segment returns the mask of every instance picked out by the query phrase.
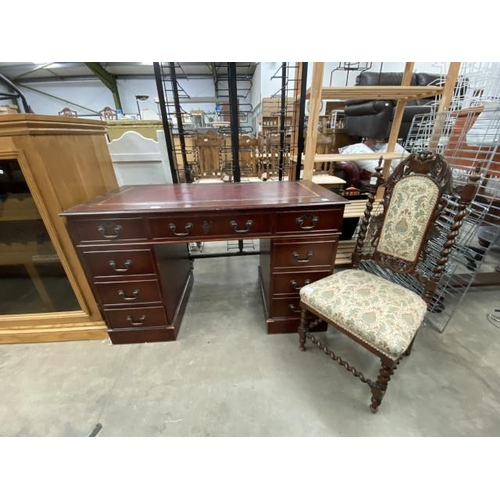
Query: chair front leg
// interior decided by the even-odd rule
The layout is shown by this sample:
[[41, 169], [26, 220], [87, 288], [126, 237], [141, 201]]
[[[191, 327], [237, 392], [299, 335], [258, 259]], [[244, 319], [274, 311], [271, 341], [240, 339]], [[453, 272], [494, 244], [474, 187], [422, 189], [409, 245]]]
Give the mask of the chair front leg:
[[305, 351], [306, 333], [308, 330], [308, 311], [303, 307], [301, 310], [301, 321], [300, 326], [298, 331], [299, 335], [299, 347], [301, 351]]
[[415, 336], [404, 353], [405, 356], [409, 356], [411, 353], [415, 339]]
[[371, 388], [372, 395], [370, 408], [373, 413], [377, 412], [379, 407], [386, 392], [388, 383], [395, 369], [386, 365], [383, 362], [376, 381]]

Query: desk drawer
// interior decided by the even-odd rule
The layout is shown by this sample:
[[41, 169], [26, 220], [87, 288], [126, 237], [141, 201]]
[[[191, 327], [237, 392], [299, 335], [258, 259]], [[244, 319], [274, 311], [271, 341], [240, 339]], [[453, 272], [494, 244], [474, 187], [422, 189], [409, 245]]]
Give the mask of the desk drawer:
[[333, 231], [338, 232], [341, 230], [343, 217], [343, 207], [338, 209], [322, 210], [299, 211], [281, 212], [277, 214], [277, 227], [276, 231], [278, 234], [283, 233], [311, 233], [323, 231]]
[[194, 240], [198, 237], [206, 239], [212, 237], [214, 238], [239, 237], [245, 238], [259, 236], [266, 236], [271, 234], [271, 216], [268, 214], [258, 214], [247, 213], [243, 214], [233, 214], [202, 217], [197, 216], [167, 217], [154, 218], [149, 221], [151, 234], [154, 240], [173, 240], [190, 241]]
[[147, 239], [144, 221], [140, 218], [129, 218], [104, 219], [83, 220], [72, 221], [72, 228], [77, 238], [78, 242], [84, 242], [115, 243], [125, 241], [141, 241]]
[[143, 280], [139, 281], [117, 281], [109, 283], [96, 283], [95, 286], [98, 292], [101, 302], [104, 306], [152, 303], [161, 303], [161, 294], [157, 280]]
[[99, 251], [91, 250], [82, 252], [85, 261], [91, 273], [94, 278], [104, 277], [137, 275], [148, 274], [155, 274], [155, 268], [152, 253], [150, 249], [138, 249], [136, 250], [121, 250]]
[[163, 326], [167, 326], [167, 320], [164, 308], [163, 306], [155, 306], [153, 307], [148, 307], [113, 309], [105, 309], [105, 314], [107, 318], [108, 326], [114, 329], [127, 328], [146, 328]]
[[333, 240], [315, 241], [304, 241], [293, 243], [275, 243], [274, 248], [274, 268], [290, 267], [295, 268], [302, 268], [312, 266], [327, 266], [332, 269], [337, 243], [337, 239]]
[[271, 314], [272, 317], [281, 317], [300, 318], [300, 297], [293, 297], [291, 298], [276, 298], [272, 299], [272, 303]]
[[273, 276], [273, 285], [272, 290], [273, 296], [277, 294], [293, 294], [299, 297], [300, 288], [305, 285], [316, 281], [331, 274], [331, 271], [306, 271], [304, 272], [280, 273], [275, 273]]

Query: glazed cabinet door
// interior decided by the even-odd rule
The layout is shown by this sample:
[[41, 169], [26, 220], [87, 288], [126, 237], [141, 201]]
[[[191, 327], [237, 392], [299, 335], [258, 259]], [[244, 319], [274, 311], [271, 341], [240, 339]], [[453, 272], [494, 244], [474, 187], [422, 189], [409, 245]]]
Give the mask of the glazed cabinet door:
[[80, 307], [62, 264], [18, 162], [12, 159], [0, 159], [0, 315], [28, 314], [54, 312], [77, 311]]

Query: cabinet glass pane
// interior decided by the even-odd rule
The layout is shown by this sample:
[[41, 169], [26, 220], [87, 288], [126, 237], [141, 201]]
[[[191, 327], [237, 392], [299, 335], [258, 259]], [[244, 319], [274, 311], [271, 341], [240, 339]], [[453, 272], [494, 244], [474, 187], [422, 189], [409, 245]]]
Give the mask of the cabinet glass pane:
[[0, 160], [0, 314], [21, 314], [80, 310], [77, 300], [31, 195], [23, 174], [16, 160]]

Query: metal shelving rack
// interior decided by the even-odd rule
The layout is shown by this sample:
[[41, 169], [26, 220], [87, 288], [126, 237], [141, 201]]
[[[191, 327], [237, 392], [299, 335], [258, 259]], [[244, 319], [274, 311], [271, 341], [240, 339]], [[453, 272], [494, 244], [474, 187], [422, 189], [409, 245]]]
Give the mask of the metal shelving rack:
[[177, 72], [182, 69], [179, 64], [174, 62], [162, 63], [153, 63], [158, 94], [159, 104], [172, 174], [173, 182], [177, 183], [181, 180], [188, 182], [192, 182], [196, 174], [195, 164], [194, 160], [195, 151], [187, 148], [187, 138], [192, 136], [192, 132], [185, 129], [184, 124], [185, 117], [189, 115], [182, 108], [180, 101], [181, 96], [185, 98], [189, 98], [189, 96], [180, 85], [177, 76]]
[[[449, 108], [446, 112], [438, 112], [437, 105], [430, 114], [415, 116], [405, 147], [413, 152], [431, 149], [443, 155], [453, 170], [453, 184], [456, 189], [460, 189], [474, 171], [478, 170], [481, 176], [480, 186], [463, 223], [460, 235], [453, 248], [445, 271], [426, 321], [439, 332], [443, 332], [471, 286], [500, 285], [500, 67], [500, 63], [462, 63], [459, 78]], [[447, 213], [439, 223], [443, 226], [449, 225], [456, 211], [456, 203], [450, 198]], [[424, 273], [429, 271], [424, 266], [433, 266], [436, 256], [432, 254], [433, 246], [431, 241], [428, 262], [422, 264]], [[368, 262], [367, 266], [372, 272], [381, 273], [375, 265]], [[407, 281], [404, 277], [393, 275], [390, 279]], [[417, 291], [419, 284], [405, 282]]]
[[[193, 135], [192, 131], [185, 129], [182, 118], [189, 114], [181, 108], [180, 99], [188, 99], [189, 96], [180, 85], [177, 78], [177, 72], [183, 69], [175, 62], [161, 63], [153, 63], [158, 93], [159, 107], [161, 113], [167, 148], [172, 171], [173, 182], [192, 182], [196, 177], [196, 151], [187, 147], [187, 138]], [[229, 106], [230, 122], [230, 127], [219, 127], [219, 132], [225, 137], [224, 146], [220, 149], [219, 162], [219, 169], [230, 169], [230, 182], [241, 182], [241, 177], [239, 136], [241, 131], [249, 131], [240, 126], [240, 118], [247, 116], [251, 111], [251, 105], [240, 104], [238, 99], [247, 97], [251, 87], [251, 79], [244, 76], [239, 78], [250, 83], [250, 87], [240, 89], [245, 93], [238, 94], [238, 80], [237, 67], [243, 63], [229, 62], [227, 63], [213, 63], [213, 74], [216, 98]], [[204, 245], [194, 242], [190, 244], [191, 258], [198, 258], [259, 253], [252, 251], [244, 251], [245, 244], [244, 240], [237, 240], [238, 253], [202, 253]], [[227, 67], [227, 75], [220, 71], [223, 65]], [[254, 251], [255, 245], [251, 241], [250, 246]], [[231, 144], [226, 140], [230, 135]], [[227, 250], [233, 247], [228, 244]]]
[[[292, 173], [292, 160], [299, 148], [303, 151], [304, 134], [303, 130], [305, 111], [305, 86], [307, 75], [307, 63], [297, 63], [283, 62], [270, 79], [280, 80], [280, 89], [268, 98], [272, 99], [279, 99], [277, 105], [272, 107], [272, 112], [262, 109], [262, 116], [276, 119], [277, 126], [266, 127], [262, 124], [262, 131], [259, 138], [260, 144], [259, 149], [261, 154], [260, 165], [261, 173], [265, 173], [267, 179], [271, 179], [277, 174], [279, 182], [287, 176], [299, 180], [300, 164], [296, 178]], [[302, 99], [300, 98], [302, 89]]]
[[[296, 148], [299, 134], [300, 122], [297, 115], [298, 111], [296, 106], [292, 104], [290, 109], [290, 98], [293, 98], [300, 94], [300, 88], [304, 72], [303, 64], [299, 69], [299, 64], [283, 62], [277, 72], [273, 75], [272, 79], [280, 78], [281, 82], [280, 90], [271, 97], [280, 97], [279, 121], [278, 180], [283, 180], [283, 176], [288, 173], [291, 167], [291, 160]], [[287, 127], [286, 120], [287, 116], [291, 118], [291, 125]]]

